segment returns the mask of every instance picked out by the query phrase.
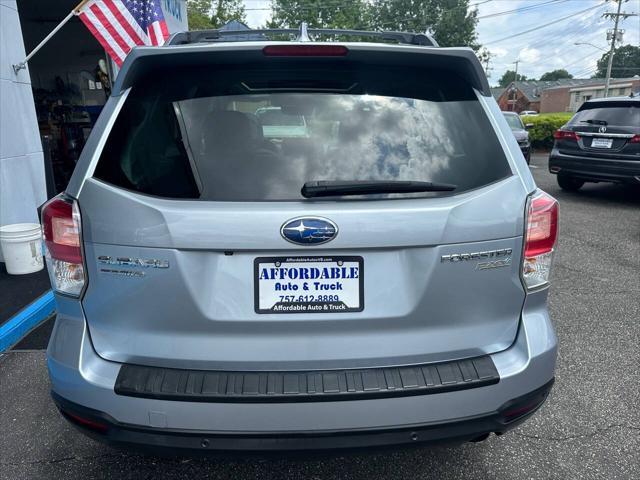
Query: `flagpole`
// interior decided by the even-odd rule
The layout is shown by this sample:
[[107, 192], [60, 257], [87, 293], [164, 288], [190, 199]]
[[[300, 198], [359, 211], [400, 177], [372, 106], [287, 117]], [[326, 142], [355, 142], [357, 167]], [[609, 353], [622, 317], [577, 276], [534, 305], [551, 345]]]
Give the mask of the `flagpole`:
[[26, 57], [23, 61], [17, 64], [12, 65], [15, 74], [17, 75], [20, 70], [25, 69], [28, 62], [61, 28], [75, 15], [78, 14], [79, 10], [90, 0], [82, 0], [75, 8], [71, 10], [67, 16], [33, 49]]

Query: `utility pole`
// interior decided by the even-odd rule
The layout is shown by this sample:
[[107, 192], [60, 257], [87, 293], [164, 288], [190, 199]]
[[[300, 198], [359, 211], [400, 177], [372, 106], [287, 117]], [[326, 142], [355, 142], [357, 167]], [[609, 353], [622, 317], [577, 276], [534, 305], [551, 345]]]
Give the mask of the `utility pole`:
[[519, 59], [514, 62], [515, 66], [514, 84], [513, 87], [514, 94], [514, 98], [512, 106], [512, 111], [515, 111], [516, 107], [517, 99], [517, 90], [518, 70], [518, 66], [520, 61]]
[[487, 77], [489, 77], [489, 72], [490, 68], [489, 67], [490, 61], [490, 57], [488, 54], [484, 61], [485, 65], [484, 64], [485, 70], [485, 74], [486, 72]]
[[496, 55], [494, 54], [493, 54], [488, 51], [486, 51], [486, 55], [484, 59], [484, 66], [486, 75], [489, 79], [490, 75], [490, 71], [493, 70], [489, 65], [492, 57]]
[[614, 14], [610, 12], [603, 14], [603, 17], [608, 18], [615, 18], [614, 28], [611, 40], [611, 46], [609, 54], [606, 76], [605, 83], [604, 97], [608, 97], [610, 88], [612, 65], [615, 47], [616, 42], [618, 38], [618, 27], [620, 18], [621, 16], [623, 20], [632, 16], [636, 16], [636, 14], [628, 14], [624, 12], [621, 13], [622, 0], [613, 0], [618, 2], [617, 13]]

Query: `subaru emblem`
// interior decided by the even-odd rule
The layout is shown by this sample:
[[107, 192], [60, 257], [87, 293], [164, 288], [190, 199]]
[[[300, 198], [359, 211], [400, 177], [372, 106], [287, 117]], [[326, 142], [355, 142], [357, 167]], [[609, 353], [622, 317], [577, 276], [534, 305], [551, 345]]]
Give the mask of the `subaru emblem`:
[[290, 220], [284, 223], [281, 228], [281, 234], [284, 239], [292, 243], [304, 245], [316, 245], [325, 243], [330, 241], [338, 234], [338, 226], [330, 220], [318, 217], [298, 217]]

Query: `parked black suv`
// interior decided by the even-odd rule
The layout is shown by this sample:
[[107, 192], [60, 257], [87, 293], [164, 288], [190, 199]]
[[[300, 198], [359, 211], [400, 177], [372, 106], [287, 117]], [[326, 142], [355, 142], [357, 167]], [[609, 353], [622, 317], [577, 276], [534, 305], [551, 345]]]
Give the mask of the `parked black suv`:
[[614, 97], [590, 100], [584, 103], [570, 121], [554, 134], [555, 142], [549, 158], [549, 171], [557, 176], [557, 181], [562, 189], [576, 191], [586, 182], [608, 182], [640, 184], [640, 96], [633, 97]]

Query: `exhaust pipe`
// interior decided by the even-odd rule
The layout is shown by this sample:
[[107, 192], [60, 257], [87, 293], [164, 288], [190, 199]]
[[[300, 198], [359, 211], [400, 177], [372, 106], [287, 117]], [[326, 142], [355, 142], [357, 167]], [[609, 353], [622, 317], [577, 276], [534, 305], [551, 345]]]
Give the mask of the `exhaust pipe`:
[[549, 169], [551, 173], [556, 173], [560, 172], [561, 168], [562, 167], [553, 166], [555, 167], [550, 167]]
[[485, 433], [469, 441], [472, 443], [476, 443], [485, 441], [488, 437], [489, 437], [490, 433]]

